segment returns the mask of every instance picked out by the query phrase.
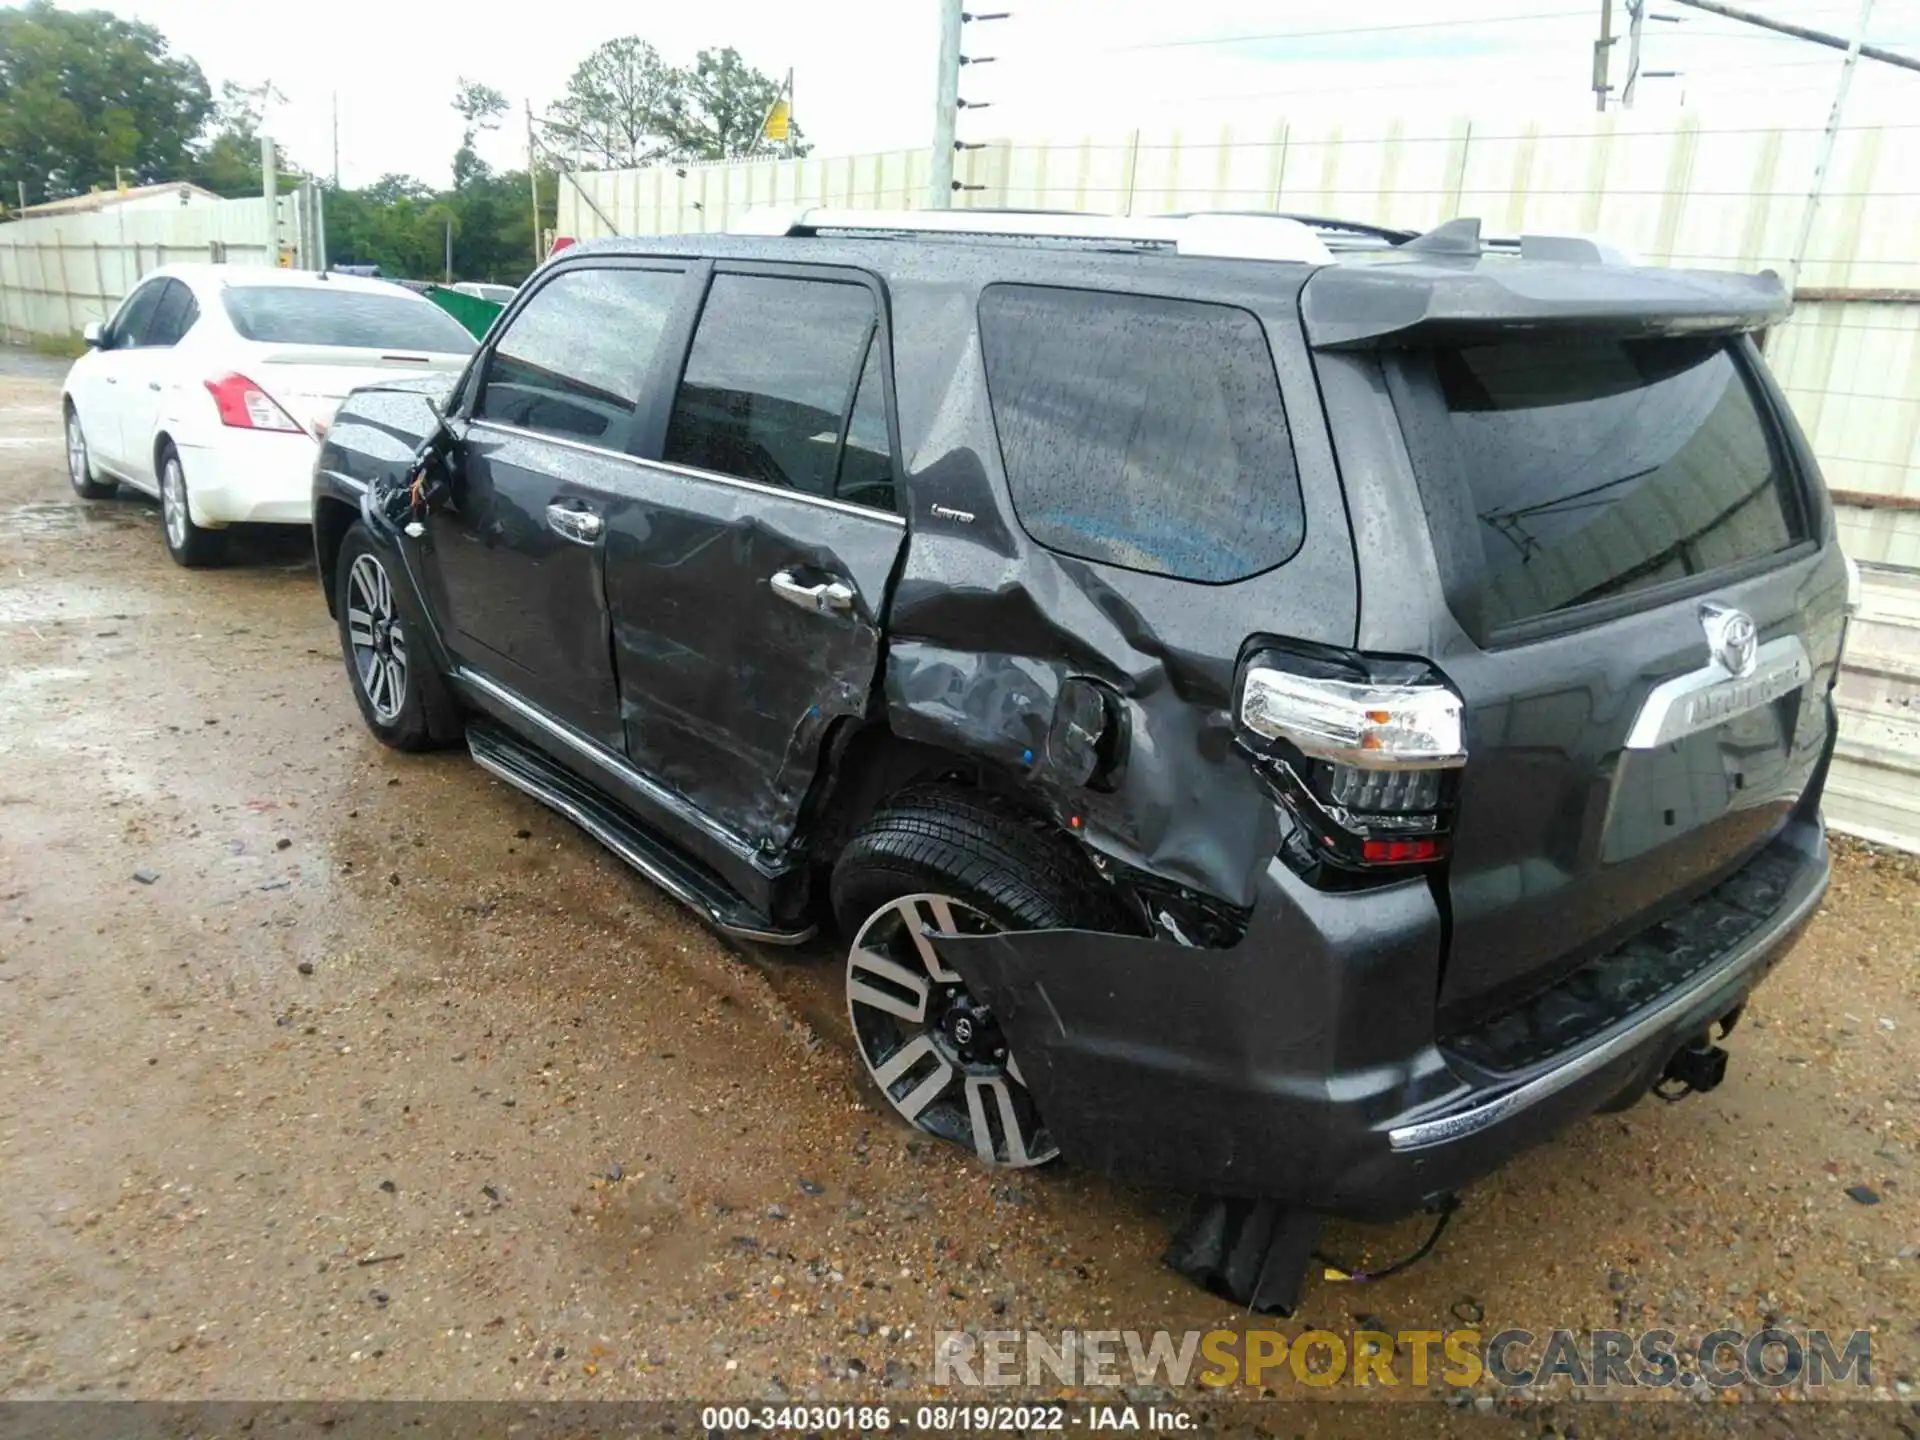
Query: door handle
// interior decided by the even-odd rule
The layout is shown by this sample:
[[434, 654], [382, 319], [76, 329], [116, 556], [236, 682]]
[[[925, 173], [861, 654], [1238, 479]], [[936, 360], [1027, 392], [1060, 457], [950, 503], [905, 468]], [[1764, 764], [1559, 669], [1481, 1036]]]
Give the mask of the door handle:
[[547, 522], [550, 529], [567, 540], [584, 545], [593, 545], [604, 531], [604, 522], [600, 514], [587, 510], [567, 507], [559, 504], [550, 504], [546, 511]]
[[821, 614], [843, 613], [851, 609], [855, 596], [853, 587], [840, 579], [829, 579], [810, 585], [800, 581], [791, 570], [781, 570], [770, 577], [770, 586], [776, 596], [800, 608]]

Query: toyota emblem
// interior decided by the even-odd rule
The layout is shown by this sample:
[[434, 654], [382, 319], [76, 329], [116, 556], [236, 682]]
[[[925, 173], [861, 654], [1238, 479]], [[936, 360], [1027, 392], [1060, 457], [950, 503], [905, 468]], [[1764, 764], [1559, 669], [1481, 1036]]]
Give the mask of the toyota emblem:
[[1755, 669], [1757, 651], [1757, 629], [1751, 617], [1741, 610], [1712, 602], [1705, 602], [1701, 608], [1701, 619], [1712, 659], [1735, 678], [1745, 678]]

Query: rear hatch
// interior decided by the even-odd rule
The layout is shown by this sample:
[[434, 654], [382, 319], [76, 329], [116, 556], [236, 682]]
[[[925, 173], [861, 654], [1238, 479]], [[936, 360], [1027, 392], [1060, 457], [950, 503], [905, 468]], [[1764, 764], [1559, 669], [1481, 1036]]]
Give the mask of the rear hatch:
[[[1428, 558], [1452, 625], [1435, 625], [1427, 648], [1464, 700], [1466, 759], [1443, 880], [1451, 918], [1439, 994], [1442, 1030], [1466, 1027], [1550, 982], [1598, 952], [1651, 925], [1743, 864], [1781, 828], [1820, 770], [1833, 713], [1827, 701], [1844, 615], [1844, 564], [1822, 537], [1831, 526], [1814, 466], [1740, 319], [1723, 314], [1661, 324], [1660, 272], [1631, 304], [1637, 271], [1619, 272], [1626, 300], [1584, 314], [1525, 315], [1525, 296], [1476, 325], [1469, 296], [1400, 312], [1417, 317], [1379, 356], [1434, 551]], [[1540, 271], [1589, 269], [1588, 288], [1605, 288], [1601, 267], [1532, 266], [1502, 261], [1517, 278], [1510, 290], [1553, 290]]]

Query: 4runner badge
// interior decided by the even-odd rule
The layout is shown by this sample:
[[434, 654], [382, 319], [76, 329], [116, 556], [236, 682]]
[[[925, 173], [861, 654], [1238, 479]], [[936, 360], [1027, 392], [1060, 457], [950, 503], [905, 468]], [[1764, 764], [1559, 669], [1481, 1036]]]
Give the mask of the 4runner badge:
[[1708, 601], [1701, 606], [1701, 619], [1712, 657], [1734, 678], [1744, 678], [1754, 671], [1757, 653], [1757, 630], [1751, 617], [1741, 610]]

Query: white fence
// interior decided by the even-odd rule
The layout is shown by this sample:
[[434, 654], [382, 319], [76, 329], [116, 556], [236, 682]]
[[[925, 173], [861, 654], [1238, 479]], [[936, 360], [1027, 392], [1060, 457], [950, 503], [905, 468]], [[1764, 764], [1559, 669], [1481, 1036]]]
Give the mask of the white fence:
[[[104, 321], [143, 275], [164, 264], [195, 260], [242, 264], [275, 263], [274, 236], [268, 224], [268, 203], [263, 196], [174, 209], [122, 211], [110, 206], [99, 211], [22, 220], [0, 226], [0, 338], [10, 342], [75, 335], [90, 321]], [[280, 196], [278, 237], [293, 263], [313, 249], [318, 215], [298, 193]]]
[[[1404, 121], [1281, 121], [1258, 133], [1226, 128], [1202, 136], [1175, 131], [1056, 144], [994, 142], [957, 156], [958, 204], [1144, 213], [1207, 209], [1278, 209], [1422, 229], [1460, 213], [1480, 216], [1494, 232], [1565, 230], [1601, 233], [1655, 263], [1790, 274], [1822, 133], [1817, 127], [1710, 126], [1616, 113], [1529, 125], [1461, 120], [1420, 129]], [[1920, 231], [1920, 125], [1852, 128], [1839, 135], [1810, 242], [1795, 282], [1801, 309], [1769, 342], [1770, 356], [1808, 430], [1843, 508], [1843, 539], [1864, 563], [1920, 566], [1920, 254], [1911, 238]], [[579, 174], [560, 187], [559, 232], [575, 237], [719, 230], [756, 205], [912, 208], [925, 204], [928, 158], [921, 150], [855, 156], [757, 161]]]

